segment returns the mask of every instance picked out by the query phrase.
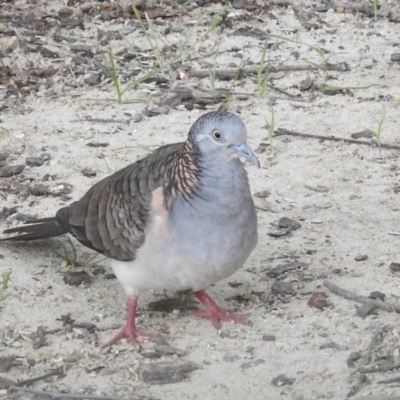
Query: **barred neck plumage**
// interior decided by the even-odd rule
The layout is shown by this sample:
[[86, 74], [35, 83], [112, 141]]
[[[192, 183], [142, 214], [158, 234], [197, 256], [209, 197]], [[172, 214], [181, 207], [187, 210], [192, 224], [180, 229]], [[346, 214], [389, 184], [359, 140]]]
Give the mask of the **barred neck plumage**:
[[196, 189], [199, 184], [199, 179], [201, 175], [201, 154], [199, 148], [190, 135], [183, 147], [172, 161], [167, 172], [167, 179], [164, 188], [164, 196], [165, 207], [169, 209], [174, 198], [181, 197], [186, 200], [191, 199], [196, 195]]

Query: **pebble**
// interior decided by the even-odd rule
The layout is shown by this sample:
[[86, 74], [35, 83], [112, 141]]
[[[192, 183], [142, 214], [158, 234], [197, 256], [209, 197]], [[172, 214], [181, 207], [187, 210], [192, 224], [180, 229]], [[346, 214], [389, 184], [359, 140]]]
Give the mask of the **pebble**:
[[383, 301], [385, 301], [385, 294], [379, 291], [374, 291], [370, 293], [369, 298], [376, 299]]
[[20, 174], [23, 171], [25, 167], [25, 165], [7, 165], [0, 168], [0, 178], [4, 178]]
[[273, 283], [272, 286], [271, 290], [274, 295], [289, 295], [293, 294], [294, 290], [292, 285], [288, 282], [277, 281]]
[[223, 358], [223, 361], [232, 363], [233, 362], [234, 362], [240, 359], [240, 356], [236, 354], [225, 354]]
[[283, 374], [281, 374], [276, 377], [272, 379], [271, 383], [276, 386], [282, 386], [291, 385], [295, 382], [295, 378], [290, 378]]
[[84, 176], [89, 177], [93, 177], [97, 175], [97, 172], [90, 168], [83, 168], [85, 169], [81, 169], [83, 170], [81, 171]]
[[181, 382], [186, 379], [186, 374], [191, 372], [198, 368], [196, 364], [188, 362], [183, 364], [179, 364], [168, 362], [161, 362], [159, 363], [140, 364], [138, 372], [140, 377], [142, 381], [150, 385], [157, 385]]
[[261, 359], [258, 359], [244, 363], [240, 365], [240, 368], [245, 369], [247, 369], [255, 367], [261, 364], [265, 363], [265, 360]]
[[95, 74], [91, 74], [85, 78], [84, 77], [84, 81], [87, 85], [91, 86], [94, 86], [100, 83], [101, 79], [100, 80], [100, 76], [101, 75], [93, 73]]
[[391, 56], [391, 61], [394, 62], [399, 62], [400, 64], [400, 53], [392, 53]]
[[89, 285], [92, 283], [92, 279], [89, 274], [85, 271], [71, 271], [65, 273], [63, 279], [64, 282], [69, 285], [78, 286], [83, 284], [84, 285]]
[[31, 194], [34, 196], [40, 196], [48, 194], [50, 192], [48, 187], [42, 184], [37, 184], [35, 185], [29, 189], [30, 194]]
[[356, 311], [356, 315], [362, 318], [364, 318], [371, 314], [373, 314], [376, 309], [377, 308], [373, 305], [367, 304], [363, 304], [357, 308]]
[[360, 261], [364, 261], [368, 259], [368, 255], [360, 255], [355, 257], [355, 261], [359, 262]]
[[318, 309], [322, 310], [328, 307], [327, 299], [328, 295], [324, 292], [314, 292], [308, 301], [307, 304], [309, 307]]
[[355, 362], [359, 360], [362, 357], [360, 353], [358, 352], [351, 352], [346, 361], [349, 368], [354, 368], [356, 367]]
[[394, 272], [400, 272], [400, 263], [398, 263], [392, 262], [389, 266], [390, 270]]
[[319, 349], [323, 350], [324, 349], [330, 349], [339, 350], [340, 348], [338, 344], [334, 342], [330, 342], [328, 343], [327, 343], [320, 345]]
[[146, 114], [149, 117], [151, 117], [159, 115], [165, 115], [169, 113], [170, 112], [170, 108], [167, 106], [163, 106], [159, 107], [154, 107], [148, 110]]
[[264, 336], [263, 334], [262, 340], [265, 341], [274, 341], [276, 340], [276, 336], [275, 335], [271, 335], [265, 334]]
[[298, 221], [291, 219], [287, 217], [282, 217], [278, 222], [278, 224], [279, 228], [283, 228], [287, 229], [296, 230], [300, 228], [301, 226], [301, 225]]
[[44, 164], [44, 160], [42, 158], [38, 157], [27, 157], [25, 161], [27, 163], [25, 164], [32, 167], [39, 166], [40, 166]]

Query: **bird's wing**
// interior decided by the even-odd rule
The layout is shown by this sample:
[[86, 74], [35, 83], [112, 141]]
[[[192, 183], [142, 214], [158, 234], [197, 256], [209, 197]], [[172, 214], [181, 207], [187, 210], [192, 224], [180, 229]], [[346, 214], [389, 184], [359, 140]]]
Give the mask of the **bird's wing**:
[[166, 172], [178, 153], [183, 148], [183, 143], [179, 143], [161, 147], [144, 159], [130, 165], [97, 183], [79, 200], [59, 210], [56, 216], [57, 224], [77, 238], [82, 244], [112, 258], [123, 261], [135, 259], [136, 250], [144, 243], [146, 230], [149, 223], [152, 191], [161, 186], [165, 180]]

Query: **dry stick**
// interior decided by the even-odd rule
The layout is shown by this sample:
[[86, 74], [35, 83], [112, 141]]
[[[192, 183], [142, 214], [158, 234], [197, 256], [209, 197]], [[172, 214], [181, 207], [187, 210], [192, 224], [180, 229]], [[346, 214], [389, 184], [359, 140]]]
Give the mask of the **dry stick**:
[[[9, 391], [16, 391], [30, 393], [42, 396], [48, 397], [52, 400], [59, 399], [75, 399], [79, 400], [83, 399], [92, 400], [128, 400], [128, 399], [120, 397], [108, 396], [87, 395], [83, 394], [60, 393], [44, 391], [32, 389], [24, 388], [13, 386], [9, 387]], [[130, 400], [141, 399], [137, 397], [135, 398], [131, 398]]]
[[[320, 65], [288, 65], [276, 66], [272, 67], [268, 65], [263, 68], [263, 73], [268, 71], [271, 73], [281, 72], [298, 71], [316, 71], [320, 70], [331, 71], [339, 71], [344, 72], [349, 70], [349, 66], [345, 63], [333, 64], [328, 63]], [[215, 71], [215, 77], [221, 80], [228, 80], [240, 78], [247, 75], [255, 75], [260, 72], [258, 67], [249, 67], [247, 68], [221, 69]], [[192, 71], [188, 74], [192, 77], [199, 78], [207, 78], [210, 74], [210, 70], [199, 70], [195, 71]]]
[[367, 350], [367, 353], [364, 359], [365, 360], [363, 364], [364, 367], [370, 362], [373, 349], [377, 346], [378, 342], [382, 340], [382, 338], [381, 337], [384, 331], [384, 328], [381, 327], [380, 329], [379, 327], [373, 335]]
[[376, 383], [381, 384], [385, 384], [396, 383], [400, 382], [400, 376], [395, 377], [384, 380], [379, 381]]
[[40, 381], [52, 376], [56, 376], [64, 374], [63, 373], [63, 367], [59, 367], [43, 375], [37, 377], [19, 381], [12, 387], [19, 387], [27, 385], [29, 385], [38, 381]]
[[359, 295], [353, 292], [351, 292], [341, 288], [334, 284], [326, 280], [324, 280], [322, 284], [332, 292], [338, 295], [357, 302], [370, 305], [387, 311], [391, 312], [395, 309], [389, 304], [380, 300], [372, 299], [368, 297]]
[[[274, 132], [274, 136], [291, 136], [308, 138], [331, 141], [341, 142], [371, 146], [377, 147], [377, 143], [372, 142], [360, 141], [356, 139], [341, 138], [333, 136], [326, 136], [310, 134], [302, 133], [279, 128]], [[382, 148], [393, 149], [400, 150], [400, 146], [381, 143], [378, 145]]]
[[358, 372], [365, 374], [370, 373], [383, 372], [387, 372], [400, 369], [400, 364], [391, 364], [393, 365], [378, 366], [366, 367], [362, 367], [358, 369]]

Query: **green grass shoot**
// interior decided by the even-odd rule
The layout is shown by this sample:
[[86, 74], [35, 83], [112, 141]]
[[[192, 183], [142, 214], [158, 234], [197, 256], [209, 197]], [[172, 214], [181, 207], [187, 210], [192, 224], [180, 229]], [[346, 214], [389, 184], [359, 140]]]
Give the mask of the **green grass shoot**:
[[111, 46], [108, 47], [107, 56], [107, 64], [113, 84], [116, 90], [117, 94], [117, 103], [120, 104], [122, 103], [122, 91], [120, 86], [119, 77], [117, 72], [113, 53], [112, 48]]

